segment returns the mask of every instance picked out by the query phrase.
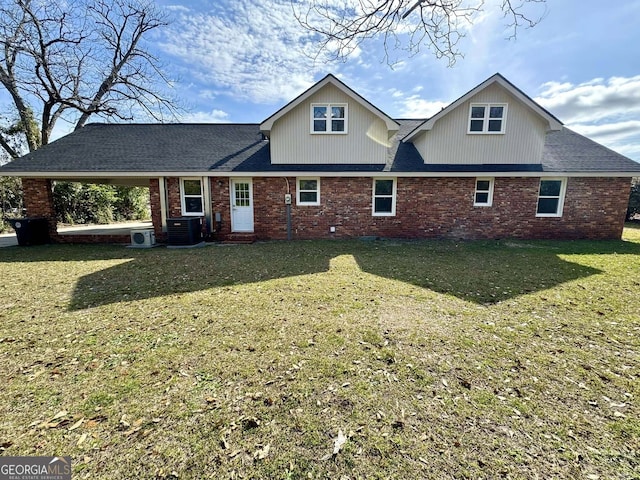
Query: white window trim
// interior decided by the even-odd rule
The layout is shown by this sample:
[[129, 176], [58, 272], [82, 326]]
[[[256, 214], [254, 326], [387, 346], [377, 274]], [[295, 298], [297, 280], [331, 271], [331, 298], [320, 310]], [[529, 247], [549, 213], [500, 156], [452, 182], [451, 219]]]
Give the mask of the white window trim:
[[[310, 109], [310, 134], [327, 135], [340, 135], [348, 133], [348, 103], [312, 103]], [[331, 107], [344, 107], [344, 131], [334, 131], [330, 130], [320, 131], [314, 131], [314, 120], [316, 120], [313, 115], [314, 107], [318, 107], [316, 106], [327, 107], [327, 111], [330, 116], [331, 111]], [[331, 126], [331, 116], [325, 119], [327, 128]]]
[[[180, 192], [181, 208], [181, 212], [183, 216], [203, 216], [205, 208], [205, 201], [204, 194], [203, 190], [204, 182], [203, 178], [199, 177], [180, 177]], [[186, 209], [185, 197], [198, 197], [197, 195], [185, 195], [184, 182], [186, 180], [196, 180], [200, 181], [200, 192], [201, 192], [199, 196], [201, 198], [202, 212], [187, 212]]]
[[[490, 135], [500, 135], [505, 134], [508, 107], [508, 103], [471, 103], [469, 109], [467, 121], [467, 134]], [[491, 107], [503, 107], [503, 114], [501, 126], [501, 131], [488, 131], [490, 110]], [[471, 116], [473, 107], [478, 107], [481, 106], [485, 107], [485, 115], [483, 119], [483, 131], [471, 131], [471, 120], [480, 120], [478, 119], [472, 119]]]
[[[321, 186], [320, 177], [296, 177], [296, 204], [302, 206], [316, 206], [320, 205], [320, 190]], [[310, 192], [314, 191], [317, 192], [317, 202], [305, 202], [301, 201], [300, 196], [301, 191], [299, 182], [303, 180], [315, 180], [317, 183], [317, 190], [304, 190], [304, 192]]]
[[[494, 177], [477, 177], [475, 180], [474, 198], [473, 196], [474, 201], [473, 205], [477, 207], [491, 207], [493, 202], [494, 182]], [[484, 190], [478, 190], [477, 185], [478, 181], [489, 181], [488, 198], [486, 203], [480, 203], [476, 201], [476, 194], [480, 192], [480, 193], [484, 193], [488, 191]]]
[[[536, 217], [562, 217], [563, 213], [567, 181], [567, 177], [544, 177], [540, 178], [538, 194], [536, 200]], [[561, 185], [559, 195], [558, 197], [554, 196], [550, 196], [540, 197], [540, 190], [542, 181], [561, 181]], [[537, 213], [538, 205], [540, 198], [558, 198], [558, 208], [556, 213]]]
[[[372, 187], [372, 216], [388, 217], [396, 215], [396, 208], [397, 186], [397, 178], [393, 177], [383, 177], [379, 178], [373, 178]], [[375, 188], [375, 182], [378, 180], [393, 180], [392, 193], [391, 197], [392, 199], [392, 205], [391, 212], [375, 212], [375, 201], [376, 197]], [[383, 195], [378, 195], [378, 197], [389, 197], [385, 195]]]

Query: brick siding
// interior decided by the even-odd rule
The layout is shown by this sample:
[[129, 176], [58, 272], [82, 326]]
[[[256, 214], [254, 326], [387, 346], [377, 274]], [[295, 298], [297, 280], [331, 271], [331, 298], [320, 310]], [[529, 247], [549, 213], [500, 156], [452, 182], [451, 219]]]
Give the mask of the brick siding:
[[[529, 239], [617, 239], [621, 237], [630, 189], [630, 180], [626, 178], [568, 178], [562, 217], [535, 217], [540, 178], [495, 178], [492, 207], [473, 207], [475, 178], [397, 178], [396, 216], [386, 217], [372, 217], [372, 177], [341, 178], [320, 178], [320, 206], [296, 206], [296, 177], [288, 179], [293, 201], [291, 208], [292, 235], [294, 239], [339, 238], [370, 236], [394, 238], [437, 238], [482, 239], [516, 238]], [[283, 177], [255, 177], [253, 181], [253, 193], [255, 234], [258, 239], [287, 239], [285, 196], [288, 184]], [[27, 215], [48, 218], [52, 239], [58, 242], [50, 179], [23, 178]], [[213, 237], [222, 240], [229, 238], [231, 234], [229, 179], [212, 177], [210, 181], [212, 210], [221, 214], [220, 228]], [[158, 180], [153, 178], [150, 183], [150, 199], [155, 235], [159, 242], [164, 240], [160, 210], [160, 192]], [[179, 178], [167, 178], [168, 217], [181, 217]], [[128, 238], [106, 239], [102, 237], [89, 240], [100, 241], [128, 242]], [[330, 233], [330, 227], [335, 227], [335, 233]]]
[[[344, 178], [321, 178], [321, 204], [317, 206], [297, 206], [295, 200], [296, 178], [290, 177], [289, 184], [293, 198], [292, 213], [292, 233], [294, 239], [335, 238], [374, 236], [395, 238], [458, 238], [462, 239], [535, 238], [571, 239], [575, 238], [612, 239], [621, 237], [629, 194], [630, 182], [629, 178], [568, 178], [562, 217], [536, 217], [537, 199], [540, 178], [495, 178], [493, 203], [492, 207], [473, 207], [475, 178], [397, 178], [396, 215], [391, 217], [374, 217], [371, 212], [372, 194], [372, 177]], [[287, 185], [282, 177], [255, 177], [253, 181], [255, 232], [258, 239], [286, 239], [286, 208], [284, 202]], [[228, 179], [211, 178], [212, 211], [222, 213], [222, 227], [217, 238], [225, 239], [230, 233], [229, 184]], [[178, 179], [170, 179], [168, 184], [177, 186], [169, 194], [172, 212], [180, 209]], [[335, 233], [329, 233], [332, 226], [336, 229]]]
[[57, 224], [53, 200], [53, 192], [51, 180], [42, 178], [21, 178], [22, 182], [24, 205], [28, 217], [42, 217], [48, 219], [49, 233], [51, 240], [56, 241], [58, 237], [57, 230]]
[[156, 241], [161, 242], [165, 240], [165, 235], [162, 229], [161, 206], [159, 179], [150, 179], [149, 191], [151, 216]]

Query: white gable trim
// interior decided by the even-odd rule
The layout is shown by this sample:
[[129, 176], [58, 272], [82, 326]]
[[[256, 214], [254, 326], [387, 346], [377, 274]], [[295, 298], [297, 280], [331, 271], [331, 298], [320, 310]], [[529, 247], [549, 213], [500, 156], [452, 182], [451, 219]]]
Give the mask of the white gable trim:
[[260, 125], [260, 131], [268, 137], [274, 123], [293, 109], [310, 98], [313, 95], [327, 85], [331, 84], [351, 98], [363, 107], [384, 121], [389, 131], [399, 131], [399, 124], [394, 120], [335, 77], [329, 73], [328, 75], [265, 120]]
[[436, 122], [465, 102], [469, 100], [478, 93], [494, 83], [499, 84], [515, 97], [541, 117], [547, 122], [550, 130], [561, 130], [563, 125], [560, 121], [512, 84], [500, 74], [495, 74], [455, 101], [427, 120], [417, 127], [404, 138], [403, 141], [409, 142], [416, 138], [421, 132], [431, 130]]

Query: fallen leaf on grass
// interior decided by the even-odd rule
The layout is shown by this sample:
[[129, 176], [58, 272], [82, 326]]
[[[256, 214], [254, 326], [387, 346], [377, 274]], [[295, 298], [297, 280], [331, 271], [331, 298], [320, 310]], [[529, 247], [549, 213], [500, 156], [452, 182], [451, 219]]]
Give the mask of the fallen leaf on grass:
[[69, 428], [69, 431], [72, 431], [80, 427], [84, 421], [84, 417], [83, 417], [79, 420]]
[[61, 418], [67, 415], [68, 413], [67, 411], [63, 410], [64, 411], [59, 411], [51, 420], [51, 421], [55, 420], [59, 418]]
[[347, 438], [342, 431], [343, 430], [339, 430], [338, 433], [337, 437], [335, 438], [334, 443], [333, 455], [337, 455], [347, 441]]
[[80, 446], [87, 438], [87, 434], [85, 433], [83, 433], [80, 437], [77, 443], [77, 446]]
[[259, 460], [263, 460], [264, 459], [268, 456], [270, 448], [270, 444], [268, 444], [262, 448], [258, 450], [254, 453], [254, 458]]
[[129, 436], [141, 430], [144, 419], [140, 418], [133, 423], [132, 427], [128, 431], [124, 432], [124, 435]]

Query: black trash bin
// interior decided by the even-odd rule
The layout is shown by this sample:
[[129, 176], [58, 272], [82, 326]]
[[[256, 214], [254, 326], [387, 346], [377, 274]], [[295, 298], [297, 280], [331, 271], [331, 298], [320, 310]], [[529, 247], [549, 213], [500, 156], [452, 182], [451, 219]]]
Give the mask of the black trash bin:
[[18, 244], [21, 246], [40, 245], [49, 243], [49, 235], [48, 220], [44, 218], [28, 217], [24, 218], [10, 219], [9, 222], [16, 232]]

